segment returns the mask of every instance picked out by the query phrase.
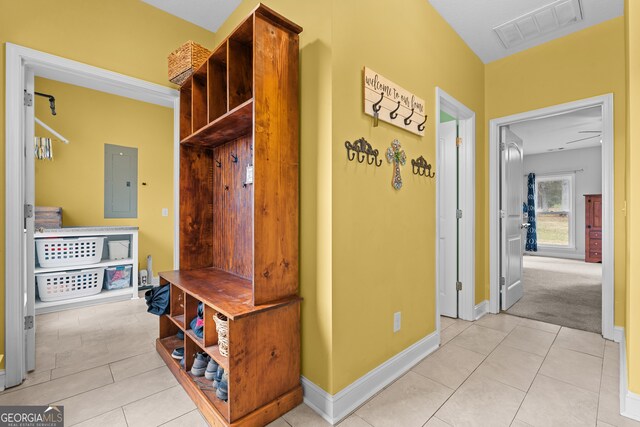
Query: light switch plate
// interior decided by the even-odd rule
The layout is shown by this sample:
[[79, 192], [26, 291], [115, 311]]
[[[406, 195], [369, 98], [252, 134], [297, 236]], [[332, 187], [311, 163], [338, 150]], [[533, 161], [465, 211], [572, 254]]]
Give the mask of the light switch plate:
[[162, 216], [164, 217], [168, 217], [168, 208], [162, 208]]

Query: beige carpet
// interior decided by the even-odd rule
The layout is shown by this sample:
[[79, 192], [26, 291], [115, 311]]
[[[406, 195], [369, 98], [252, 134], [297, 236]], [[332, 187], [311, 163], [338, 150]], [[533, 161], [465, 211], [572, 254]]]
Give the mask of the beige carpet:
[[573, 328], [601, 334], [601, 311], [602, 265], [575, 260], [532, 256], [524, 256], [524, 296], [506, 312], [510, 314]]

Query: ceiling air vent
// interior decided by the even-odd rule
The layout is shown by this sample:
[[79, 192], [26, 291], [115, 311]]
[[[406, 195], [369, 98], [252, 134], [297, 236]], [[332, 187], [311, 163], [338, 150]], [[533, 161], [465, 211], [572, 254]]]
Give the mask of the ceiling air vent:
[[559, 0], [541, 8], [535, 10], [498, 26], [493, 29], [498, 36], [505, 48], [508, 49], [545, 34], [550, 33], [564, 27], [574, 24], [583, 20], [583, 16], [581, 0]]

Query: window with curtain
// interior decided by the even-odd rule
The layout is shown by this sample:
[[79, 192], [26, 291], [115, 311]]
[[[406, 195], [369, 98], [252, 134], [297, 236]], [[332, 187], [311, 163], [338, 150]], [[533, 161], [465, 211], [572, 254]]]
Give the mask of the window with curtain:
[[538, 245], [561, 247], [574, 247], [574, 174], [569, 174], [552, 176], [538, 176], [536, 182], [535, 193], [537, 224], [537, 237]]

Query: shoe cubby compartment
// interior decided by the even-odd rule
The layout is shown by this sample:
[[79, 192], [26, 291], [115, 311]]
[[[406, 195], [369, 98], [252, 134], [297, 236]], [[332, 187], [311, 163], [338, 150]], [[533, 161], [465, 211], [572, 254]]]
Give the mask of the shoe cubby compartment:
[[208, 67], [208, 122], [214, 121], [223, 115], [227, 113], [228, 109], [227, 96], [227, 46], [223, 43], [212, 55], [207, 61]]
[[188, 78], [180, 89], [180, 136], [181, 140], [187, 137], [193, 133], [192, 120], [192, 79]]
[[192, 75], [192, 128], [194, 131], [200, 129], [208, 124], [208, 117], [207, 88], [208, 84], [207, 73], [207, 61]]
[[199, 347], [203, 347], [204, 343], [203, 338], [197, 336], [195, 332], [192, 328], [191, 323], [193, 319], [197, 317], [198, 307], [200, 300], [186, 293], [185, 298], [185, 335], [191, 337], [193, 341], [196, 341]]
[[181, 330], [185, 330], [185, 295], [183, 291], [179, 288], [175, 286], [170, 286], [170, 316], [171, 318]]
[[233, 110], [240, 105], [253, 98], [253, 21], [247, 20], [237, 28], [235, 32], [228, 38], [228, 64], [229, 86], [229, 110]]
[[[300, 300], [298, 296], [299, 114], [299, 39], [300, 27], [260, 3], [213, 52], [181, 89], [180, 204], [180, 270], [160, 273], [162, 281], [184, 293], [184, 303], [181, 323], [166, 315], [172, 325], [184, 327], [185, 369], [170, 357], [176, 339], [163, 334], [157, 344], [158, 352], [210, 424], [217, 426], [261, 426], [270, 423], [302, 402], [300, 379]], [[218, 399], [209, 381], [190, 373], [197, 352], [205, 352], [229, 373], [227, 402]], [[198, 338], [189, 323], [196, 316], [198, 302], [203, 302], [203, 335]], [[215, 322], [220, 315], [226, 318], [226, 343]], [[228, 344], [228, 355], [222, 356], [219, 344]], [[253, 166], [252, 181], [246, 179]]]

